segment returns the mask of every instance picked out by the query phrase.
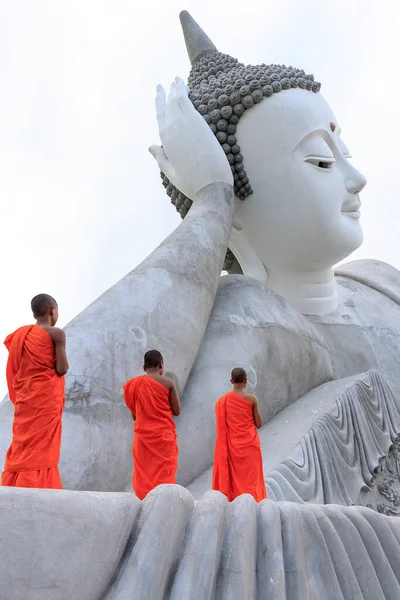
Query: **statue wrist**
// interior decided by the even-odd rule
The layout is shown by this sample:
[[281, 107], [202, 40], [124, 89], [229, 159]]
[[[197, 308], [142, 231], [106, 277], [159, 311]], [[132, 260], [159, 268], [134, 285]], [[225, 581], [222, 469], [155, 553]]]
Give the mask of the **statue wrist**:
[[234, 191], [233, 190], [233, 185], [222, 181], [220, 182], [214, 182], [206, 185], [197, 192], [195, 196], [194, 205], [208, 203], [206, 204], [215, 203], [221, 206], [221, 203], [227, 204], [233, 211], [235, 203]]

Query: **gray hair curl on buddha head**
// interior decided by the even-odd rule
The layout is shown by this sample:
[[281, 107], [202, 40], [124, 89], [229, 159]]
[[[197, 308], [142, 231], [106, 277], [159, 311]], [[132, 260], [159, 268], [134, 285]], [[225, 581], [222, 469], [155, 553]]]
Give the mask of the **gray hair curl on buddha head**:
[[[233, 173], [235, 196], [244, 201], [253, 191], [245, 170], [245, 163], [236, 138], [236, 130], [240, 117], [254, 105], [275, 93], [294, 88], [299, 88], [316, 93], [320, 92], [321, 84], [315, 81], [313, 75], [308, 75], [303, 71], [290, 66], [272, 64], [268, 65], [246, 66], [230, 56], [219, 52], [212, 42], [187, 11], [182, 11], [180, 17], [187, 49], [192, 66], [188, 79], [189, 97], [197, 111], [202, 115], [224, 150]], [[169, 180], [165, 174], [161, 173], [162, 182], [171, 201], [183, 219], [192, 205], [192, 201], [178, 190]], [[232, 252], [228, 250], [223, 268], [229, 272], [233, 267], [236, 260]], [[237, 273], [237, 264], [233, 270]]]

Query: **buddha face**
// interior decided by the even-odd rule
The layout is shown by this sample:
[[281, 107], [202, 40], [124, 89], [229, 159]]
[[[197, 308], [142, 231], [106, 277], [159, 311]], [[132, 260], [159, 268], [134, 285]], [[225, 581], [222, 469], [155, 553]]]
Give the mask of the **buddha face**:
[[366, 179], [349, 163], [349, 153], [340, 136], [340, 128], [328, 104], [321, 95], [298, 89], [294, 89], [274, 94], [246, 112], [237, 126], [237, 137], [244, 159], [246, 172], [255, 193], [239, 204], [235, 217], [235, 226], [252, 246], [266, 268], [294, 270], [317, 270], [333, 266], [360, 246], [363, 238], [360, 223], [360, 205], [359, 194], [366, 184]]

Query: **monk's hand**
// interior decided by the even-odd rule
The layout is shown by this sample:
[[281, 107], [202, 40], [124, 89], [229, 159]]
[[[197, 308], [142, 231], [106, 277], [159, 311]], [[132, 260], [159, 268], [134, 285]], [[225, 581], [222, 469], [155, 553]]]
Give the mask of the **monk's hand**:
[[162, 147], [152, 145], [149, 150], [156, 160], [160, 169], [178, 190], [193, 200], [198, 192], [207, 185], [212, 183], [221, 182], [233, 185], [233, 178], [231, 169], [225, 154], [221, 146], [204, 119], [194, 107], [188, 96], [188, 90], [182, 79], [178, 78], [172, 84], [167, 101], [165, 91], [161, 86], [157, 86], [156, 108], [159, 131]]

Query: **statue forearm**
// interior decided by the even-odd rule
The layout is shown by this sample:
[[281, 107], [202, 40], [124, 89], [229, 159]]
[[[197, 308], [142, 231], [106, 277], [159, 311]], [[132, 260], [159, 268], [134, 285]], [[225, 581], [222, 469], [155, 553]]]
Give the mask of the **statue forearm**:
[[157, 347], [164, 355], [167, 368], [182, 391], [201, 342], [214, 300], [231, 230], [234, 207], [234, 198], [232, 186], [222, 183], [214, 183], [207, 186], [199, 192], [188, 215], [175, 231], [147, 258], [140, 265], [104, 294], [68, 325], [67, 330], [69, 354], [71, 358], [70, 376], [67, 381], [67, 399], [76, 401], [87, 395], [115, 400], [116, 394], [120, 396], [120, 386], [129, 377], [136, 375], [141, 371], [144, 351]]
[[[207, 186], [199, 192], [188, 214], [183, 221], [166, 240], [133, 271], [132, 275], [153, 268], [161, 268], [166, 269], [174, 281], [173, 295], [176, 301], [182, 300], [186, 307], [185, 312], [199, 314], [198, 309], [205, 304], [209, 304], [208, 313], [211, 309], [227, 249], [233, 219], [234, 201], [232, 186], [222, 183], [215, 183]], [[196, 289], [196, 298], [192, 299], [189, 294]], [[191, 303], [191, 299], [200, 304], [196, 309]]]

